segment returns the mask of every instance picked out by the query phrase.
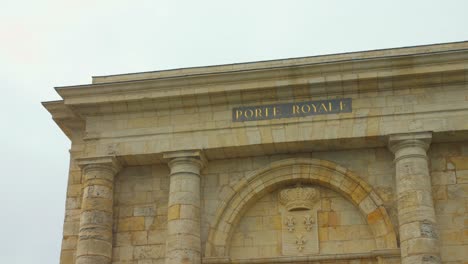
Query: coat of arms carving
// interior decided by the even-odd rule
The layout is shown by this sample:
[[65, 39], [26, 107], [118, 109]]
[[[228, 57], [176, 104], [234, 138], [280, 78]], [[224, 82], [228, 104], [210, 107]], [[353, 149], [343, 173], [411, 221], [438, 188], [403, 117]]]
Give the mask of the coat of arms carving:
[[317, 211], [320, 204], [318, 202], [320, 198], [320, 194], [318, 189], [312, 187], [300, 185], [296, 187], [284, 189], [279, 193], [279, 200], [282, 206], [283, 204], [282, 217], [283, 224], [282, 233], [282, 251], [283, 255], [297, 255], [318, 254], [319, 252], [317, 220]]

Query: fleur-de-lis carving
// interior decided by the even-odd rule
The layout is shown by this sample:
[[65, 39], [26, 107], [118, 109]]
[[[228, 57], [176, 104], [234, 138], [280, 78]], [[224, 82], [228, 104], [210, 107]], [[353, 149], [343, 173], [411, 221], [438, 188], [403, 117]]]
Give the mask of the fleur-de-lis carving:
[[302, 251], [304, 248], [305, 243], [306, 245], [307, 240], [305, 240], [302, 234], [296, 237], [296, 242], [297, 248], [299, 252], [303, 252]]
[[293, 232], [295, 228], [294, 226], [295, 224], [295, 220], [293, 216], [287, 216], [287, 219], [285, 225], [286, 225], [289, 232]]
[[305, 216], [304, 217], [304, 222], [306, 230], [308, 231], [312, 230], [313, 225], [315, 222], [314, 218], [312, 216], [308, 215], [307, 215]]

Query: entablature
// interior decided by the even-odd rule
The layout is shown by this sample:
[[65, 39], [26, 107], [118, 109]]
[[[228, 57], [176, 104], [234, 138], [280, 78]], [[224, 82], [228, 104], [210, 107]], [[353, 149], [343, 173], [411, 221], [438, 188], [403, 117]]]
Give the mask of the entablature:
[[[206, 67], [149, 73], [94, 78], [93, 84], [55, 88], [64, 100], [43, 103], [55, 120], [69, 138], [76, 133], [90, 144], [109, 144], [117, 142], [155, 140], [162, 143], [164, 151], [179, 150], [177, 146], [190, 140], [198, 142], [189, 144], [188, 148], [201, 149], [213, 149], [248, 145], [299, 142], [306, 140], [316, 142], [341, 138], [361, 138], [384, 137], [390, 134], [421, 130], [442, 133], [449, 131], [459, 132], [468, 129], [459, 119], [467, 116], [466, 85], [468, 73], [468, 42], [363, 52], [243, 64]], [[232, 123], [229, 112], [233, 107], [288, 102], [297, 102], [313, 99], [328, 99], [350, 97], [355, 107], [352, 113], [342, 113], [310, 118], [298, 118]], [[152, 123], [149, 127], [129, 126], [124, 120], [123, 125], [113, 124], [114, 120], [123, 116], [129, 120], [138, 115], [170, 120]], [[280, 136], [270, 135], [265, 137], [261, 131], [277, 129], [282, 126], [283, 133], [293, 132], [300, 135], [281, 141]], [[304, 135], [306, 129], [316, 130], [324, 129], [323, 134]], [[220, 144], [213, 144], [211, 137], [219, 138]], [[445, 99], [445, 91], [450, 92], [450, 99]], [[197, 122], [183, 122], [190, 119], [197, 119]], [[111, 123], [107, 127], [100, 124], [104, 122]], [[184, 116], [183, 113], [195, 113], [191, 116]], [[226, 137], [233, 139], [228, 145]], [[220, 118], [213, 121], [215, 115]]]

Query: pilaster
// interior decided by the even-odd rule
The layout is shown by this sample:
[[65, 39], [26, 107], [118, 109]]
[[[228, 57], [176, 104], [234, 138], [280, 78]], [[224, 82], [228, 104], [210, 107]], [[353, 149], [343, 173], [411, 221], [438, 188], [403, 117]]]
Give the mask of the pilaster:
[[439, 242], [433, 202], [432, 197], [431, 182], [428, 165], [427, 151], [430, 145], [432, 134], [429, 132], [421, 132], [417, 133], [410, 133], [391, 135], [389, 139], [389, 148], [395, 154], [396, 178], [396, 191], [398, 211], [400, 242], [402, 261], [403, 264], [410, 263], [441, 263], [440, 256]]
[[200, 171], [206, 162], [202, 152], [198, 151], [178, 151], [164, 154], [164, 158], [168, 160], [168, 164], [170, 168], [170, 186], [168, 208], [168, 233], [166, 247], [166, 263], [170, 264], [193, 263], [201, 263], [201, 247], [200, 230], [201, 226], [200, 211]]
[[113, 205], [113, 196], [114, 176], [117, 174], [121, 167], [117, 160], [113, 157], [108, 156], [106, 157], [95, 157], [78, 159], [77, 164], [81, 167], [83, 175], [83, 184], [84, 186], [80, 219], [80, 224], [76, 258], [76, 264], [107, 264], [112, 262], [112, 247]]

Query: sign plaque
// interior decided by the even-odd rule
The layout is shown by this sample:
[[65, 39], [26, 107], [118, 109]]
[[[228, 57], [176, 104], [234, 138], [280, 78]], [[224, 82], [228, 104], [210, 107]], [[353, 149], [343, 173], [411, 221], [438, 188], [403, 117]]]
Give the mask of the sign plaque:
[[302, 117], [327, 114], [348, 113], [352, 112], [352, 98], [344, 98], [342, 99], [336, 99], [312, 101], [296, 102], [289, 103], [254, 106], [249, 106], [237, 107], [232, 109], [232, 118], [233, 122], [257, 121], [275, 119], [285, 118]]

